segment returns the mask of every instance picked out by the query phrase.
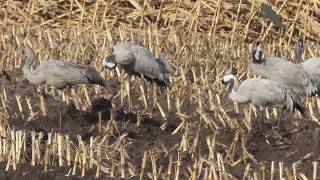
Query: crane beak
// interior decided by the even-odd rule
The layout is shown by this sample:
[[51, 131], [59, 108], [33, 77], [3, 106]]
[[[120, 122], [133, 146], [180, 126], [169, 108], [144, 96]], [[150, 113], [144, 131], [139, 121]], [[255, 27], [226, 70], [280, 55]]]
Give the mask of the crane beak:
[[106, 68], [111, 70], [115, 68], [116, 67], [116, 63], [114, 63], [114, 55], [112, 55], [105, 57], [103, 60], [103, 66]]
[[228, 89], [230, 86], [230, 81], [226, 81], [222, 79], [221, 78], [221, 82], [224, 89]]
[[224, 86], [225, 85], [228, 83], [222, 79], [221, 78], [221, 82]]

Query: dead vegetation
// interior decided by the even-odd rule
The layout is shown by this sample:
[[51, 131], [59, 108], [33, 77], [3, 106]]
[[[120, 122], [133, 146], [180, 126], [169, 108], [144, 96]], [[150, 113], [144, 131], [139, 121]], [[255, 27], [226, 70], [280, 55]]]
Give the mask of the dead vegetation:
[[[254, 42], [260, 39], [269, 55], [277, 55], [293, 59], [297, 38], [302, 35], [306, 40], [307, 52], [304, 57], [320, 56], [317, 44], [320, 32], [319, 6], [320, 1], [298, 1], [276, 0], [271, 3], [285, 25], [284, 31], [274, 28], [270, 22], [261, 18], [259, 8], [263, 0], [240, 0], [236, 2], [227, 0], [207, 1], [203, 0], [193, 1], [189, 0], [165, 1], [142, 0], [96, 1], [56, 1], [33, 0], [29, 1], [3, 1], [0, 11], [4, 18], [0, 23], [1, 28], [0, 47], [1, 86], [0, 129], [0, 161], [6, 164], [5, 171], [16, 170], [17, 166], [25, 163], [38, 167], [45, 172], [59, 167], [65, 167], [67, 175], [122, 178], [157, 179], [263, 179], [269, 178], [302, 179], [320, 177], [317, 173], [319, 151], [318, 133], [320, 102], [318, 98], [306, 99], [306, 105], [309, 109], [309, 120], [303, 119], [296, 114], [292, 117], [287, 116], [284, 130], [273, 129], [272, 125], [278, 114], [276, 109], [266, 109], [266, 121], [269, 122], [263, 137], [252, 136], [252, 123], [257, 117], [256, 108], [252, 106], [234, 106], [228, 98], [219, 81], [221, 76], [235, 66], [240, 80], [253, 76], [249, 64]], [[128, 91], [124, 83], [126, 76], [121, 70], [111, 71], [102, 69], [101, 58], [110, 52], [110, 48], [119, 40], [131, 40], [141, 43], [155, 54], [171, 62], [175, 67], [175, 71], [172, 88], [166, 92], [157, 90], [152, 84], [148, 84], [147, 102], [143, 96], [142, 82], [138, 79], [134, 79], [132, 96], [135, 114], [125, 114]], [[78, 63], [89, 63], [97, 68], [105, 78], [114, 84], [112, 88], [104, 90], [99, 87], [78, 86], [63, 94], [61, 102], [55, 89], [45, 85], [34, 87], [23, 80], [20, 70], [24, 62], [21, 49], [25, 43], [34, 48], [38, 57], [37, 64], [52, 58], [59, 58]], [[57, 126], [54, 121], [58, 122], [57, 111], [57, 103], [63, 103], [66, 111], [65, 121], [82, 119], [82, 113], [86, 113], [94, 123], [87, 123], [83, 130], [78, 130], [79, 126], [62, 121], [62, 127]], [[119, 94], [112, 100], [113, 108], [98, 108], [96, 99], [103, 98], [106, 94]], [[146, 103], [150, 109], [144, 109]]]

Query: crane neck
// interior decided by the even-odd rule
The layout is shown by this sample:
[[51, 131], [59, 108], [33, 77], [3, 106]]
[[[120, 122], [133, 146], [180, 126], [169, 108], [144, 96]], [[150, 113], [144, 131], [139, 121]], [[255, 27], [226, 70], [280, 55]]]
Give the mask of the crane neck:
[[31, 65], [33, 64], [34, 60], [35, 59], [31, 57], [27, 57], [26, 61], [22, 69], [23, 71], [23, 73], [28, 73], [32, 71]]
[[26, 61], [22, 69], [24, 78], [28, 80], [30, 82], [34, 83], [38, 83], [40, 81], [39, 77], [37, 77], [34, 73], [33, 68], [32, 70], [32, 65], [35, 59], [35, 57], [33, 56], [27, 56]]
[[305, 47], [299, 47], [296, 52], [296, 62], [297, 64], [302, 62], [302, 55], [304, 48]]
[[236, 78], [237, 77], [233, 77], [230, 81], [229, 91], [229, 95], [230, 99], [232, 99], [233, 102], [238, 104], [239, 103], [245, 103], [249, 101], [248, 97], [244, 94], [242, 93], [244, 92], [239, 92], [238, 81]]
[[230, 96], [231, 95], [236, 94], [236, 92], [238, 88], [238, 82], [236, 78], [234, 77], [230, 79], [230, 85], [228, 91]]

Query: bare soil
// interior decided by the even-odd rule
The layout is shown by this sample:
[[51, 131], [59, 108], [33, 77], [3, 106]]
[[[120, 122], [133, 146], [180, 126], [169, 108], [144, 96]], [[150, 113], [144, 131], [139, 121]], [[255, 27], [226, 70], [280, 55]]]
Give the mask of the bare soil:
[[[39, 111], [39, 94], [36, 90], [36, 87], [23, 80], [20, 70], [4, 71], [0, 74], [0, 85], [1, 89], [5, 88], [8, 98], [8, 102], [11, 103], [9, 111], [10, 116], [9, 127], [16, 129], [33, 130], [39, 132], [59, 132], [70, 135], [71, 139], [76, 141], [76, 134], [81, 135], [84, 140], [88, 141], [90, 136], [96, 136], [100, 134], [96, 125], [98, 121], [98, 112], [102, 111], [104, 123], [105, 126], [110, 115], [111, 102], [102, 96], [94, 98], [92, 105], [89, 110], [85, 111], [76, 110], [74, 104], [66, 104], [50, 95], [44, 95], [48, 108], [48, 112], [46, 116], [42, 116], [41, 113], [29, 121], [25, 121], [27, 117], [21, 117], [14, 95], [18, 94], [23, 98], [29, 97], [34, 107], [34, 111]], [[317, 160], [319, 156], [319, 132], [317, 124], [307, 119], [295, 119], [288, 113], [284, 113], [281, 127], [275, 130], [276, 119], [265, 120], [265, 125], [263, 131], [263, 135], [255, 134], [248, 132], [242, 132], [239, 127], [240, 137], [244, 136], [248, 137], [245, 147], [255, 160], [247, 159], [249, 161], [253, 161], [257, 160], [256, 165], [265, 161], [267, 166], [267, 172], [270, 172], [270, 162], [274, 161], [278, 162], [283, 161], [285, 165], [289, 165], [301, 159], [302, 163], [298, 167], [299, 171], [304, 172], [308, 177], [312, 177], [312, 161]], [[144, 116], [141, 127], [136, 126], [136, 113], [125, 113], [126, 106], [117, 109], [116, 121], [121, 128], [119, 129], [120, 133], [127, 132], [133, 143], [127, 147], [131, 163], [140, 168], [144, 149], [150, 149], [165, 146], [167, 150], [174, 149], [176, 145], [181, 143], [182, 133], [171, 134], [181, 121], [174, 113], [170, 113], [165, 131], [160, 129], [163, 122], [160, 113], [156, 111], [152, 112], [151, 116]], [[71, 168], [51, 167], [50, 171], [45, 173], [42, 166], [38, 166], [34, 167], [29, 164], [22, 163], [18, 164], [16, 171], [9, 170], [5, 173], [5, 164], [0, 162], [0, 179], [16, 180], [21, 179], [44, 179], [48, 180], [55, 179], [78, 179], [78, 176], [66, 176]], [[226, 147], [229, 148], [235, 135], [237, 130], [225, 129], [216, 130], [218, 143], [216, 151], [226, 155]], [[214, 133], [213, 131], [196, 122], [190, 121], [190, 132], [195, 133], [199, 128], [199, 154], [203, 155], [208, 154], [206, 140], [206, 136]], [[244, 166], [242, 161], [241, 163], [227, 169], [234, 176], [238, 178], [242, 178], [244, 171]], [[110, 94], [116, 92], [119, 87], [119, 83], [115, 80], [110, 80], [112, 83], [109, 90]], [[158, 159], [158, 163], [166, 167], [168, 166], [167, 154], [163, 154], [162, 158]], [[244, 114], [228, 113], [231, 118], [239, 121], [239, 124], [243, 124], [240, 120]], [[196, 105], [186, 104], [183, 107], [185, 112], [192, 112]], [[190, 157], [187, 155], [183, 157], [182, 167], [192, 162]], [[242, 155], [243, 151], [239, 149], [235, 152], [234, 159], [235, 160]], [[86, 177], [80, 179], [93, 179], [95, 172], [88, 172]], [[135, 110], [144, 105], [136, 103]], [[190, 120], [198, 118], [191, 113]], [[148, 164], [147, 171], [151, 171], [151, 164]], [[59, 110], [61, 107], [61, 129]], [[176, 157], [176, 153], [172, 150], [171, 154]], [[232, 102], [227, 102], [230, 107]], [[31, 160], [29, 155], [26, 160]], [[136, 179], [139, 177], [134, 177], [130, 179]], [[241, 137], [238, 143], [241, 144]], [[120, 102], [114, 102], [115, 105]], [[160, 102], [164, 104], [167, 102]]]

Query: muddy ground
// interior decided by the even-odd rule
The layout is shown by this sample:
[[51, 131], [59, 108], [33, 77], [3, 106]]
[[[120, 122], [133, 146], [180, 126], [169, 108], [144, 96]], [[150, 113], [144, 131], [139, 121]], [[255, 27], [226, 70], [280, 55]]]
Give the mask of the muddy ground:
[[[110, 115], [111, 102], [102, 95], [94, 99], [91, 107], [86, 111], [78, 111], [72, 103], [68, 105], [55, 98], [50, 95], [44, 95], [48, 108], [48, 114], [44, 117], [40, 113], [27, 122], [19, 112], [15, 98], [15, 94], [19, 94], [23, 98], [29, 97], [34, 107], [34, 111], [39, 111], [39, 92], [36, 91], [36, 87], [23, 80], [20, 70], [2, 71], [0, 75], [0, 89], [5, 88], [8, 99], [10, 119], [8, 122], [10, 127], [15, 129], [34, 130], [38, 132], [59, 132], [70, 135], [71, 139], [75, 140], [77, 134], [81, 135], [86, 142], [90, 137], [99, 135], [97, 126], [95, 126], [98, 120], [98, 112], [102, 110], [103, 118], [103, 125], [106, 125]], [[290, 114], [284, 112], [283, 121], [280, 129], [275, 129], [276, 119], [271, 119], [266, 121], [262, 135], [245, 132], [241, 132], [241, 136], [247, 136], [246, 148], [254, 157], [258, 162], [266, 161], [268, 172], [270, 169], [270, 161], [283, 161], [285, 165], [289, 165], [301, 159], [302, 163], [298, 166], [298, 170], [305, 173], [308, 177], [312, 177], [312, 161], [318, 160], [319, 154], [319, 136], [318, 125], [306, 118], [292, 119]], [[120, 134], [126, 132], [133, 142], [127, 147], [131, 157], [130, 161], [137, 166], [140, 167], [144, 148], [145, 149], [164, 146], [169, 150], [181, 142], [182, 133], [172, 134], [173, 130], [180, 124], [180, 120], [174, 113], [170, 113], [165, 131], [160, 129], [163, 121], [159, 112], [154, 111], [151, 116], [144, 116], [141, 127], [136, 126], [136, 113], [126, 113], [126, 105], [117, 109], [116, 121], [120, 128]], [[5, 164], [0, 162], [0, 179], [31, 179], [35, 180], [40, 179], [78, 179], [78, 176], [65, 176], [70, 169], [54, 167], [47, 173], [43, 173], [43, 167], [33, 167], [28, 164], [19, 164], [16, 171], [9, 170], [5, 173]], [[216, 130], [218, 140], [217, 151], [226, 154], [225, 147], [229, 147], [237, 130], [225, 129]], [[190, 126], [191, 132], [196, 132], [198, 127], [200, 127], [199, 140], [199, 153], [203, 155], [208, 154], [206, 142], [206, 136], [215, 133], [211, 130], [191, 121]], [[233, 167], [227, 167], [228, 171], [234, 176], [238, 178], [242, 178], [244, 171], [244, 164], [240, 163]], [[111, 93], [116, 93], [120, 83], [115, 80], [111, 80], [112, 84], [108, 92]], [[227, 114], [232, 118], [239, 121], [239, 124], [244, 115], [231, 112]], [[192, 112], [195, 105], [190, 104], [182, 106], [185, 112]], [[167, 158], [161, 158], [157, 161], [165, 167], [169, 164]], [[191, 162], [191, 158], [185, 155], [182, 166]], [[92, 179], [95, 172], [88, 172], [86, 178], [81, 179]], [[234, 156], [234, 160], [241, 156], [242, 151], [237, 151]], [[144, 104], [134, 104], [136, 110]], [[60, 126], [60, 121], [59, 108], [61, 108], [61, 129]], [[190, 119], [197, 119], [196, 115], [191, 115]], [[151, 171], [151, 163], [147, 169]], [[231, 107], [231, 101], [227, 102]], [[119, 102], [113, 102], [113, 104], [119, 104]], [[130, 179], [137, 179], [137, 177], [133, 177]]]

